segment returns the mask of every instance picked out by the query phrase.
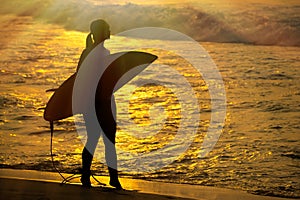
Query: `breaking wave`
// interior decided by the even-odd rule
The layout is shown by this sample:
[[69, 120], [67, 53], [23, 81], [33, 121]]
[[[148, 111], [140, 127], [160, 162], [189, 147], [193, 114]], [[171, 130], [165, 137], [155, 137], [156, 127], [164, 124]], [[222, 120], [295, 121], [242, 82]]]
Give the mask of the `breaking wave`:
[[218, 42], [229, 42], [246, 43], [264, 45], [300, 46], [300, 5], [271, 5], [265, 4], [255, 5], [244, 5], [234, 6], [229, 9], [218, 10], [213, 8], [213, 6], [194, 6], [190, 4], [178, 6], [146, 5], [127, 4], [123, 5], [99, 5], [84, 1], [67, 0], [63, 1], [57, 0], [36, 0], [30, 1], [13, 0], [2, 2], [0, 10], [0, 14], [14, 14], [20, 16], [31, 16], [36, 19], [49, 23], [58, 24], [69, 30], [88, 31], [89, 22], [96, 18], [104, 18], [111, 24], [112, 32], [116, 33], [133, 28], [151, 26], [168, 28], [180, 31], [199, 41]]

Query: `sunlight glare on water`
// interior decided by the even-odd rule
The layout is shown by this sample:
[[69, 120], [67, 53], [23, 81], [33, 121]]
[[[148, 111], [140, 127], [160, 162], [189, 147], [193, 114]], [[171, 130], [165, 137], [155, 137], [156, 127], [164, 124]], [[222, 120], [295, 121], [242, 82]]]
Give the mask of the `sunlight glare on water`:
[[[117, 139], [119, 148], [134, 153], [154, 152], [169, 143], [175, 135], [182, 117], [183, 105], [173, 89], [161, 86], [170, 80], [179, 85], [186, 80], [192, 87], [199, 103], [200, 115], [197, 134], [191, 147], [173, 163], [157, 171], [142, 174], [120, 172], [124, 176], [180, 183], [208, 185], [239, 189], [262, 195], [293, 197], [299, 197], [299, 125], [300, 79], [299, 68], [299, 47], [259, 46], [228, 43], [202, 43], [215, 61], [224, 79], [228, 101], [226, 122], [224, 131], [212, 152], [205, 158], [198, 158], [198, 152], [211, 119], [211, 104], [207, 85], [188, 63], [171, 52], [154, 49], [143, 49], [159, 56], [159, 60], [138, 79], [134, 80], [115, 94], [118, 101], [118, 128]], [[77, 63], [81, 52], [84, 48], [86, 33], [65, 30], [58, 26], [36, 22], [29, 17], [4, 16], [8, 20], [15, 20], [15, 27], [8, 24], [0, 39], [2, 46], [1, 50], [0, 91], [0, 158], [2, 167], [53, 171], [49, 155], [49, 124], [43, 120], [43, 110], [52, 93], [44, 90], [58, 87], [63, 81], [76, 71]], [[55, 123], [54, 144], [55, 161], [63, 172], [72, 172], [81, 166], [81, 151], [83, 146], [77, 134], [72, 117]], [[126, 51], [126, 45], [134, 46], [145, 41], [113, 36], [106, 46], [113, 52]], [[106, 174], [106, 166], [96, 159], [92, 168], [99, 174]], [[155, 84], [138, 85], [146, 79], [152, 79], [158, 76], [160, 80]], [[178, 75], [171, 77], [164, 65], [178, 71]], [[133, 133], [125, 129], [129, 122], [137, 131]], [[149, 134], [145, 136], [141, 130], [147, 130]], [[185, 109], [192, 109], [189, 103]], [[188, 135], [190, 127], [185, 127]], [[130, 104], [122, 105], [126, 100]], [[181, 74], [184, 79], [178, 79]]]

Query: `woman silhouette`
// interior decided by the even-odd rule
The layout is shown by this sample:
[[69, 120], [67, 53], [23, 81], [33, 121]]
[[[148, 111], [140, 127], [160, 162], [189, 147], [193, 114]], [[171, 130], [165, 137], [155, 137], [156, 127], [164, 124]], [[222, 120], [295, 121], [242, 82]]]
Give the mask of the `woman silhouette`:
[[[116, 113], [114, 96], [110, 97], [102, 97], [96, 94], [95, 105], [97, 118], [100, 125], [104, 133], [103, 138], [105, 146], [105, 157], [110, 177], [110, 185], [118, 189], [123, 189], [118, 179], [117, 162], [116, 150], [115, 146], [116, 124], [114, 117]], [[78, 63], [77, 70], [78, 71], [83, 61], [86, 57], [96, 46], [100, 45], [101, 51], [101, 55], [99, 55], [99, 59], [106, 56], [110, 54], [109, 50], [104, 47], [104, 41], [110, 38], [110, 29], [108, 24], [102, 19], [99, 19], [92, 22], [90, 26], [90, 32], [86, 39], [86, 49], [82, 53], [80, 59]], [[83, 150], [82, 155], [82, 174], [81, 181], [82, 185], [87, 187], [91, 187], [90, 177], [91, 173], [90, 169], [91, 167], [93, 157], [101, 132], [95, 132], [93, 128], [92, 120], [88, 120], [89, 116], [86, 114], [84, 114], [84, 118], [86, 126], [87, 134], [87, 141]], [[98, 88], [96, 93], [101, 92], [101, 88]]]

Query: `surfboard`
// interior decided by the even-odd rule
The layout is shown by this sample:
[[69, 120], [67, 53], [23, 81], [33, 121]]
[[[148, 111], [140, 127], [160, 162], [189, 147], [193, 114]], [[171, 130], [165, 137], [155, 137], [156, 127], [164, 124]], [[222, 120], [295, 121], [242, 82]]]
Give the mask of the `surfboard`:
[[[131, 80], [157, 59], [157, 56], [149, 53], [134, 51], [130, 51], [128, 52], [121, 52], [113, 54], [106, 56], [104, 62], [110, 63], [106, 69], [103, 73], [98, 83], [96, 95], [101, 95], [105, 97], [109, 97], [115, 92]], [[74, 113], [72, 109], [72, 97], [74, 84], [76, 79], [77, 73], [73, 73], [67, 80], [63, 82], [61, 86], [55, 90], [54, 94], [53, 94], [48, 102], [44, 111], [44, 119], [48, 121], [55, 121], [67, 118], [72, 116], [75, 114], [80, 114], [80, 110]], [[101, 84], [101, 93], [98, 89]]]

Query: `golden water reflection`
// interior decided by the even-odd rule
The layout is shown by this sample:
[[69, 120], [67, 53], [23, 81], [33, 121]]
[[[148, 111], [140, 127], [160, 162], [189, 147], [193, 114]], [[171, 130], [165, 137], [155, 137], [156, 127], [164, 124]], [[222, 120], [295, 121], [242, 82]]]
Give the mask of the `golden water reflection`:
[[[137, 126], [150, 126], [152, 123], [151, 118], [161, 118], [163, 125], [161, 129], [156, 133], [154, 137], [150, 136], [143, 138], [137, 138], [133, 136], [129, 135], [125, 136], [127, 142], [121, 140], [123, 139], [119, 137], [119, 142], [124, 144], [120, 146], [127, 151], [133, 151], [139, 153], [143, 153], [158, 149], [169, 143], [173, 139], [178, 129], [181, 117], [181, 107], [179, 102], [175, 94], [168, 88], [161, 85], [155, 84], [147, 84], [140, 87], [135, 90], [132, 95], [129, 104], [128, 112], [131, 120], [133, 120]], [[160, 107], [164, 110], [151, 114], [151, 109], [154, 107]], [[130, 141], [130, 145], [125, 144], [129, 141]], [[158, 113], [164, 117], [158, 116], [157, 113]]]

